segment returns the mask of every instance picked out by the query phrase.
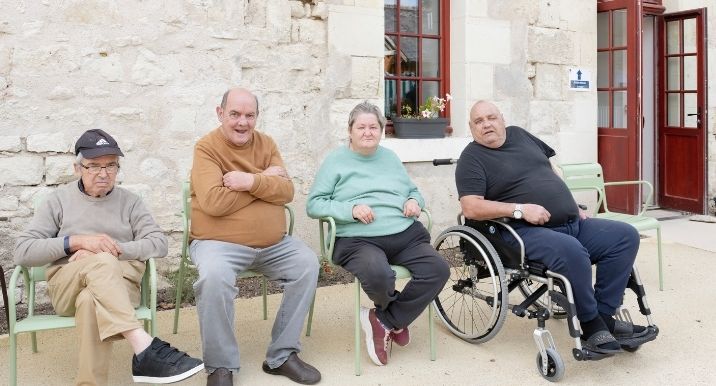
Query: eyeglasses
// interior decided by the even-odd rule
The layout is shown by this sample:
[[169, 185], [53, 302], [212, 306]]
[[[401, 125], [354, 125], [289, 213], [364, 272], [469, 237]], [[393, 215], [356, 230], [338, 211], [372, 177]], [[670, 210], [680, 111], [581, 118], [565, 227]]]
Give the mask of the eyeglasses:
[[106, 166], [104, 166], [92, 165], [88, 166], [81, 164], [78, 165], [87, 170], [89, 174], [91, 174], [95, 175], [100, 173], [102, 169], [105, 169], [106, 173], [109, 174], [113, 174], [117, 173], [120, 167], [118, 164], [110, 164]]

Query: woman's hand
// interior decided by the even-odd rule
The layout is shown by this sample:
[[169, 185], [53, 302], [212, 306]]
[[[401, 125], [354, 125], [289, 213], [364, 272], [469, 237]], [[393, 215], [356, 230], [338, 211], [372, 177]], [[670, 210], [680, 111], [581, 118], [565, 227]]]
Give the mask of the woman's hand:
[[417, 217], [421, 214], [421, 209], [416, 199], [410, 198], [406, 202], [405, 201], [403, 214], [407, 217]]
[[353, 206], [352, 212], [353, 218], [365, 224], [368, 224], [374, 221], [375, 216], [372, 210], [369, 206], [362, 204]]

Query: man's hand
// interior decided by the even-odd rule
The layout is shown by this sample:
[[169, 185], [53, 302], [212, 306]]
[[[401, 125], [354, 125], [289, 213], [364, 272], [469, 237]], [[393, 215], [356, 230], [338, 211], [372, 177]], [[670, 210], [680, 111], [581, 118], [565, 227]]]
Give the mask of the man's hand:
[[523, 204], [522, 207], [523, 216], [524, 220], [532, 224], [539, 225], [543, 225], [550, 220], [551, 215], [545, 208], [540, 205], [534, 204]]
[[584, 220], [590, 217], [590, 215], [585, 209], [584, 211], [581, 207], [577, 209], [579, 210], [579, 216], [581, 220]]
[[249, 191], [254, 183], [254, 174], [238, 171], [232, 171], [227, 173], [223, 177], [223, 185], [228, 188], [235, 191]]
[[106, 252], [111, 254], [116, 257], [120, 255], [122, 252], [117, 242], [109, 236], [105, 234], [100, 234], [96, 235], [74, 235], [70, 236], [70, 249], [75, 251], [86, 250], [92, 253], [97, 253]]
[[411, 198], [406, 201], [406, 202], [405, 201], [403, 214], [407, 217], [416, 217], [420, 215], [421, 211], [421, 209], [416, 199]]
[[85, 257], [96, 254], [88, 250], [82, 249], [80, 249], [73, 253], [71, 256], [67, 261], [72, 262], [76, 260], [79, 260]]
[[259, 174], [262, 174], [268, 176], [279, 176], [287, 179], [290, 177], [289, 176], [285, 168], [280, 166], [274, 165], [276, 166], [271, 166]]
[[365, 224], [368, 224], [374, 221], [374, 214], [372, 210], [369, 206], [363, 204], [359, 204], [354, 206], [352, 210], [352, 214], [355, 219]]

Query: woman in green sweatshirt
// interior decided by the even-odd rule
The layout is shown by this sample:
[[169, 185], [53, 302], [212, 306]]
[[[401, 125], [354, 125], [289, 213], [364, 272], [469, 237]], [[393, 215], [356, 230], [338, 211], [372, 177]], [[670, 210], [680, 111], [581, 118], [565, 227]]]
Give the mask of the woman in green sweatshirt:
[[[311, 218], [333, 217], [336, 224], [336, 238], [333, 261], [355, 275], [361, 281], [363, 289], [376, 306], [372, 309], [362, 308], [360, 318], [365, 335], [369, 355], [376, 365], [386, 365], [388, 360], [387, 348], [391, 340], [402, 347], [409, 343], [409, 326], [442, 289], [449, 276], [449, 266], [430, 244], [430, 235], [417, 219], [426, 203], [395, 153], [379, 145], [386, 120], [376, 105], [364, 102], [357, 105], [350, 113], [348, 129], [349, 143], [332, 151], [323, 162], [308, 196], [307, 213]], [[395, 289], [395, 275], [390, 264], [403, 266], [411, 272], [412, 278], [400, 292]]]

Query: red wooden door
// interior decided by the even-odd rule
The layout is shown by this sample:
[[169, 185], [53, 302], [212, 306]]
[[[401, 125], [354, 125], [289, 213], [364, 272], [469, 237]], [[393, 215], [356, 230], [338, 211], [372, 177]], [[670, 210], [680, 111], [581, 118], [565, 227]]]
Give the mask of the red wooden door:
[[705, 172], [706, 126], [706, 91], [705, 9], [688, 11], [664, 15], [659, 18], [659, 84], [659, 99], [660, 113], [658, 130], [659, 166], [659, 184], [658, 194], [660, 206], [696, 213], [705, 213], [705, 197], [706, 176]]
[[[600, 1], [597, 8], [598, 26], [598, 62], [597, 81], [598, 103], [598, 161], [603, 166], [605, 181], [638, 180], [640, 175], [639, 150], [641, 127], [641, 38], [642, 2], [637, 0], [615, 0], [613, 1]], [[610, 210], [628, 213], [636, 213], [640, 194], [638, 187], [607, 187], [608, 206]]]

